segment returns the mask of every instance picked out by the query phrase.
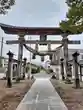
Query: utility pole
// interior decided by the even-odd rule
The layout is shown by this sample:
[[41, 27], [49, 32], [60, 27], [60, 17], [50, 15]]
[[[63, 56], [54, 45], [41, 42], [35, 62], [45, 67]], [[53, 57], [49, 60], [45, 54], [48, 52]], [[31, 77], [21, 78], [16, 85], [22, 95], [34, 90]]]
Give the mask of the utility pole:
[[1, 55], [0, 55], [2, 58], [3, 50], [3, 38], [2, 36], [1, 45]]
[[[32, 69], [31, 64], [31, 51], [30, 54], [30, 61], [29, 72], [29, 78], [31, 78], [31, 72], [32, 71], [31, 67]], [[28, 40], [31, 40], [31, 36], [30, 37], [29, 35]], [[31, 48], [31, 43], [30, 46]]]
[[2, 36], [1, 45], [0, 56], [1, 57], [0, 60], [0, 65], [2, 68], [2, 61], [3, 49], [3, 42], [4, 38]]

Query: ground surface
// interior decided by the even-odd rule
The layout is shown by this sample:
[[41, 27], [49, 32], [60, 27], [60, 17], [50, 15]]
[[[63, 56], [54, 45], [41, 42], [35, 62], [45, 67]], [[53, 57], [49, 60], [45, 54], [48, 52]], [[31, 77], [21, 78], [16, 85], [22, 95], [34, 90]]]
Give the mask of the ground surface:
[[14, 83], [12, 88], [7, 88], [6, 85], [6, 81], [4, 80], [0, 80], [0, 110], [16, 110], [16, 108], [24, 96], [25, 94], [29, 89], [33, 83], [34, 81], [27, 80], [23, 81], [22, 81], [19, 83]]
[[[83, 110], [83, 89], [78, 89], [72, 88], [75, 86], [71, 84], [65, 84], [64, 82], [60, 82], [55, 80], [51, 80], [52, 83], [55, 88], [61, 97], [62, 99], [65, 103], [68, 108], [68, 110]], [[82, 85], [81, 86], [82, 88]]]
[[34, 83], [29, 91], [25, 96], [24, 98], [19, 105], [16, 110], [67, 110], [66, 106], [65, 105], [58, 94], [57, 93], [51, 83], [49, 79], [50, 77], [50, 75], [46, 74], [41, 72], [41, 73], [35, 75], [36, 79], [35, 83]]

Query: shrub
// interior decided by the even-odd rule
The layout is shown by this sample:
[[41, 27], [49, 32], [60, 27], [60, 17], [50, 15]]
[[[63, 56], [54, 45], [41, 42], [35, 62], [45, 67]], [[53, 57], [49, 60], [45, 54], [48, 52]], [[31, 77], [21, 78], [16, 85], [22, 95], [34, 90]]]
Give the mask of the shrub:
[[40, 71], [40, 67], [38, 67], [36, 71], [38, 74]]
[[31, 70], [32, 75], [33, 74], [37, 73], [37, 69], [33, 68]]

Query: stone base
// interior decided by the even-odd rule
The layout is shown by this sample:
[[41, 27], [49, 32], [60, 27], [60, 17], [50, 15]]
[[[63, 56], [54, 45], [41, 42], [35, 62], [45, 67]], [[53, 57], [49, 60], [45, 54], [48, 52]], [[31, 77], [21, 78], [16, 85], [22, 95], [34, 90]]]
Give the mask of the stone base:
[[16, 77], [16, 82], [20, 82], [21, 78], [19, 76], [17, 79]]
[[80, 88], [80, 83], [79, 79], [75, 79], [75, 86], [77, 89]]
[[27, 79], [30, 79], [30, 75], [29, 76], [28, 74]]
[[66, 84], [72, 84], [71, 79], [70, 78], [66, 78], [65, 83]]
[[54, 75], [50, 78], [52, 79], [56, 79], [56, 76]]

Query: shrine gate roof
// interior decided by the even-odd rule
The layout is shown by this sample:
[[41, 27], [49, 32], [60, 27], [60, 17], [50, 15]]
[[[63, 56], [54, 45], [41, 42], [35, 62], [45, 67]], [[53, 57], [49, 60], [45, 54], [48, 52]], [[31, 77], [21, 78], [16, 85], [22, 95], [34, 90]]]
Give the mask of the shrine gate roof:
[[[7, 34], [16, 34], [23, 33], [27, 35], [39, 35], [43, 34], [50, 35], [60, 35], [64, 33], [59, 27], [26, 27], [14, 26], [0, 23], [0, 26], [3, 31]], [[70, 33], [69, 31], [68, 33]]]

